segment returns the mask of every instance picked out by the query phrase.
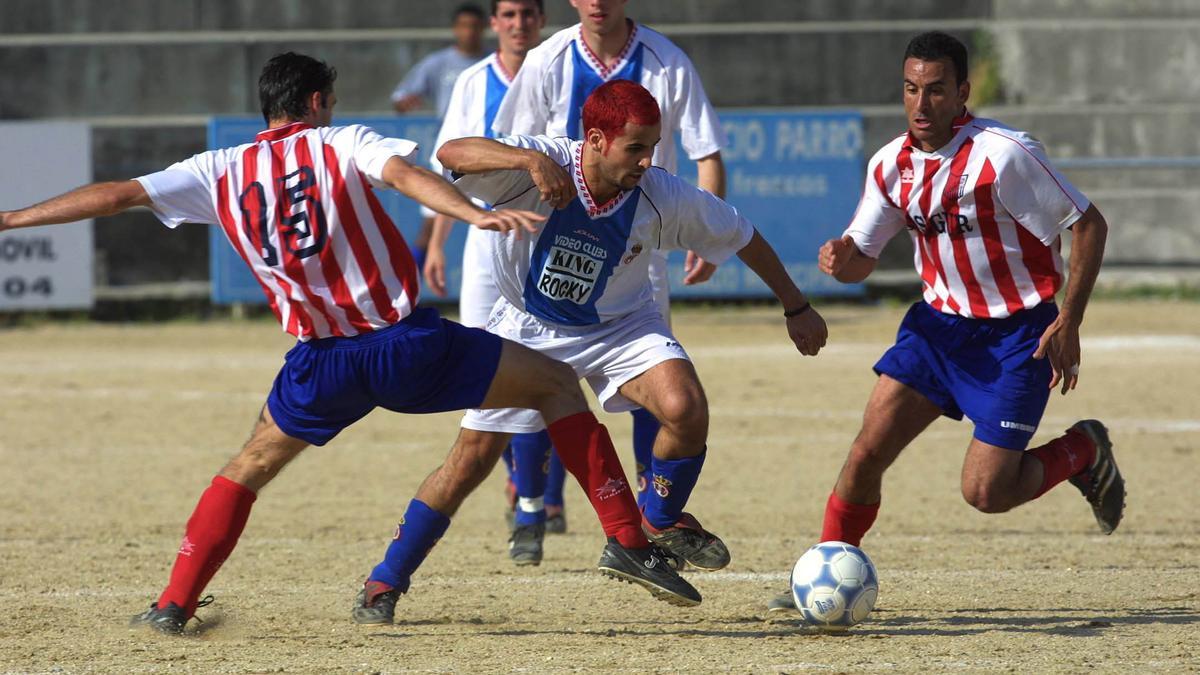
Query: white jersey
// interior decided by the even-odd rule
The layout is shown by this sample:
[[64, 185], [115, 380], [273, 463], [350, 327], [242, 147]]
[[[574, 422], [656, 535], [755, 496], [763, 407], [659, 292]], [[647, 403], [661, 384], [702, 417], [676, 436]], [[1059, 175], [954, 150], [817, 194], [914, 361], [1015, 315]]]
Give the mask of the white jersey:
[[506, 70], [497, 53], [493, 53], [462, 72], [456, 81], [431, 155], [431, 164], [436, 172], [445, 173], [436, 157], [437, 152], [447, 141], [468, 137], [483, 137], [494, 138], [499, 135], [493, 131], [493, 121], [496, 117], [501, 104], [513, 81], [513, 75]]
[[528, 209], [549, 217], [536, 235], [493, 237], [496, 281], [503, 298], [520, 310], [548, 323], [570, 326], [589, 326], [618, 319], [652, 303], [652, 290], [648, 269], [652, 250], [692, 250], [714, 263], [721, 263], [749, 243], [755, 229], [728, 203], [655, 166], [648, 170], [634, 189], [623, 191], [603, 205], [595, 203], [583, 177], [581, 158], [584, 144], [564, 138], [514, 136], [499, 140], [511, 146], [535, 149], [548, 155], [572, 175], [579, 195], [565, 208], [556, 210], [542, 200], [527, 171], [508, 170], [463, 176], [456, 183], [466, 194], [485, 200], [496, 208]]
[[[496, 52], [462, 72], [456, 82], [431, 157], [431, 164], [434, 170], [449, 176], [436, 157], [438, 149], [448, 141], [466, 137], [496, 137], [491, 124], [513, 79]], [[490, 239], [500, 235], [493, 231], [470, 227], [467, 234], [462, 261], [463, 276], [460, 290], [459, 319], [465, 326], [479, 327], [485, 325], [492, 308], [499, 296], [493, 278]], [[475, 200], [480, 207], [487, 208], [486, 204], [480, 200]]]
[[581, 112], [585, 99], [602, 83], [619, 79], [635, 81], [646, 88], [658, 102], [662, 115], [662, 140], [655, 149], [652, 162], [673, 174], [678, 171], [674, 135], [680, 133], [684, 150], [690, 159], [699, 159], [719, 151], [725, 144], [725, 137], [698, 75], [686, 54], [664, 36], [644, 26], [631, 22], [630, 36], [620, 58], [611, 68], [604, 66], [584, 42], [579, 24], [560, 31], [529, 52], [497, 114], [492, 126], [502, 134], [563, 136], [578, 140], [582, 138]]
[[390, 326], [410, 314], [417, 302], [417, 272], [407, 245], [373, 193], [371, 186], [385, 187], [381, 173], [390, 157], [411, 158], [418, 146], [412, 141], [384, 137], [361, 125], [314, 128], [299, 122], [259, 133], [254, 143], [201, 153], [158, 172], [137, 178], [152, 199], [152, 210], [164, 224], [173, 228], [184, 222], [220, 224], [234, 248], [253, 271], [284, 330], [302, 340], [335, 336], [351, 336]]
[[907, 227], [914, 243], [914, 263], [922, 278], [924, 299], [938, 311], [973, 318], [1002, 318], [1052, 299], [1063, 283], [1059, 235], [1081, 218], [1090, 205], [1088, 199], [1051, 167], [1041, 144], [1030, 136], [989, 119], [973, 118], [969, 113], [955, 120], [955, 134], [950, 142], [933, 152], [921, 152], [907, 132], [882, 148], [870, 159], [863, 197], [847, 231], [863, 254], [877, 258], [889, 239]]

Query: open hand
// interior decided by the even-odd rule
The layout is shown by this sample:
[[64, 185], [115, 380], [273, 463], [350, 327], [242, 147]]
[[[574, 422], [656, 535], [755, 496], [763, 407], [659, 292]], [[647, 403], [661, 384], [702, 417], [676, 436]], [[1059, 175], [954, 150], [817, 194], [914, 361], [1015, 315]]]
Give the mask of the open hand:
[[522, 232], [536, 233], [538, 229], [538, 224], [545, 220], [544, 216], [531, 211], [511, 209], [500, 209], [491, 211], [481, 211], [481, 216], [473, 220], [473, 225], [481, 229], [497, 231], [504, 233], [513, 232], [515, 237], [521, 238]]
[[1076, 387], [1078, 381], [1081, 352], [1078, 328], [1074, 323], [1066, 319], [1060, 314], [1050, 326], [1045, 330], [1033, 355], [1035, 359], [1048, 358], [1053, 372], [1049, 388], [1054, 389], [1061, 381], [1061, 391], [1063, 395]]
[[428, 288], [438, 297], [446, 297], [445, 270], [446, 265], [444, 251], [439, 247], [431, 246], [427, 249], [423, 271], [423, 275]]

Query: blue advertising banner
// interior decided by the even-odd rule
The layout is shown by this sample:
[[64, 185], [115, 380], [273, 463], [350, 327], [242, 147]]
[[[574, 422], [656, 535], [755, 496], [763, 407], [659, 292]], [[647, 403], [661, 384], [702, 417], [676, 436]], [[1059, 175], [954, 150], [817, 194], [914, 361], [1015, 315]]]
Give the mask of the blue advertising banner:
[[[725, 162], [728, 200], [743, 213], [775, 248], [794, 279], [804, 292], [819, 296], [862, 294], [862, 285], [843, 285], [816, 271], [816, 253], [823, 242], [842, 233], [858, 202], [864, 171], [862, 118], [858, 112], [801, 112], [778, 110], [726, 110], [719, 113], [730, 144], [722, 153]], [[210, 263], [213, 303], [265, 303], [261, 288], [218, 227], [210, 233]], [[694, 286], [683, 286], [683, 253], [672, 253], [670, 271], [673, 297], [702, 298], [750, 298], [771, 296], [765, 285], [735, 257], [721, 266], [710, 281]], [[383, 135], [412, 139], [421, 145], [419, 161], [426, 164], [440, 124], [433, 117], [400, 116], [372, 118], [337, 118], [337, 124], [367, 124]], [[229, 147], [252, 141], [263, 127], [260, 117], [217, 117], [209, 124], [209, 148]], [[381, 202], [408, 242], [414, 241], [422, 218], [416, 203], [390, 190], [377, 190]], [[456, 299], [462, 276], [461, 255], [467, 229], [457, 225], [446, 246], [448, 299]], [[684, 162], [679, 173], [694, 182], [696, 173], [695, 163]], [[427, 301], [434, 299], [427, 290], [421, 296]]]

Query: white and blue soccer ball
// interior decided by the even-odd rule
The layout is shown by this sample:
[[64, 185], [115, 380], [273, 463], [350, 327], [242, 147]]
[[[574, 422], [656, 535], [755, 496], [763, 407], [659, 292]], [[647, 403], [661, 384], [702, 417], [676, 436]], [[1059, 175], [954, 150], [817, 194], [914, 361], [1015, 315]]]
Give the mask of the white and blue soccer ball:
[[825, 629], [844, 629], [862, 622], [874, 608], [878, 593], [878, 579], [875, 567], [867, 555], [857, 547], [843, 542], [829, 541], [814, 545], [800, 557], [792, 570], [790, 584], [796, 608], [801, 612], [806, 623]]

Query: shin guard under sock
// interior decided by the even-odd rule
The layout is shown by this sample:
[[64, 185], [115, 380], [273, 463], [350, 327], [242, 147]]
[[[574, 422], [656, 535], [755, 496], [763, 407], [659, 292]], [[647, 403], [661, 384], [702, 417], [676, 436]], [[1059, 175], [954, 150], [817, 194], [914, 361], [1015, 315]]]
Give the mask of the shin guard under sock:
[[201, 593], [235, 547], [248, 519], [256, 494], [248, 488], [222, 476], [216, 476], [200, 498], [190, 518], [171, 573], [169, 584], [160, 596], [157, 605], [163, 607], [172, 602], [185, 610], [186, 616], [190, 618], [194, 612]]

